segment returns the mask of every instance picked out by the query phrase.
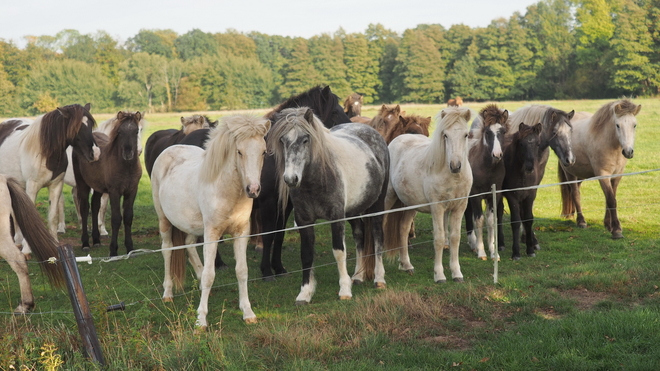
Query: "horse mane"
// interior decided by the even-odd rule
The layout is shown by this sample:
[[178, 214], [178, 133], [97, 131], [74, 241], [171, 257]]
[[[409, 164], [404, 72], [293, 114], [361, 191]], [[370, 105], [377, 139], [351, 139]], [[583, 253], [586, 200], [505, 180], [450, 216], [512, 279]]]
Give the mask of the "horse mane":
[[507, 131], [507, 134], [515, 134], [519, 129], [519, 123], [524, 123], [527, 125], [534, 125], [537, 123], [547, 121], [547, 114], [552, 110], [559, 111], [547, 105], [529, 105], [514, 111], [509, 117], [509, 121], [512, 123]]
[[443, 131], [454, 125], [458, 124], [464, 126], [467, 130], [467, 123], [472, 112], [467, 108], [453, 107], [449, 107], [440, 111], [435, 118], [436, 124], [436, 128], [431, 139], [431, 145], [428, 146], [427, 151], [427, 155], [422, 158], [423, 166], [432, 167], [437, 163], [444, 163], [446, 155], [445, 148], [445, 142], [441, 136], [442, 136]]
[[478, 117], [474, 120], [471, 132], [472, 139], [481, 140], [484, 129], [490, 126], [498, 123], [502, 124], [506, 132], [508, 132], [509, 125], [508, 120], [509, 115], [508, 111], [500, 108], [495, 104], [488, 104], [479, 111]]
[[328, 121], [334, 108], [339, 105], [339, 100], [337, 96], [331, 92], [329, 86], [321, 87], [323, 86], [318, 85], [300, 94], [291, 97], [279, 105], [270, 112], [264, 116], [274, 122], [272, 119], [275, 114], [287, 108], [310, 107], [321, 107], [320, 112], [313, 110], [315, 115], [324, 123]]
[[25, 146], [26, 150], [32, 153], [38, 154], [45, 158], [50, 158], [58, 162], [66, 155], [63, 150], [66, 146], [67, 141], [73, 140], [76, 136], [82, 124], [83, 117], [87, 117], [88, 123], [91, 127], [95, 127], [96, 123], [89, 111], [79, 104], [74, 104], [58, 108], [41, 116], [36, 118], [32, 124], [26, 129]]
[[612, 122], [614, 115], [620, 116], [628, 114], [632, 114], [635, 115], [639, 106], [626, 98], [621, 100], [611, 102], [604, 105], [596, 111], [596, 112], [591, 118], [591, 125], [589, 130], [592, 132], [600, 132], [604, 126]]
[[[294, 128], [303, 131], [310, 136], [311, 156], [311, 162], [321, 173], [322, 180], [329, 174], [334, 174], [333, 158], [331, 146], [326, 136], [329, 132], [318, 117], [312, 113], [312, 121], [310, 123], [305, 116], [311, 109], [307, 107], [302, 107], [298, 108], [287, 108], [278, 113], [274, 118], [276, 122], [271, 128], [266, 139], [269, 153], [273, 155], [275, 159], [278, 178], [284, 173], [284, 152], [279, 139]], [[286, 205], [285, 201], [288, 200], [288, 187], [283, 181], [279, 181], [279, 200], [281, 208]]]
[[266, 123], [269, 120], [261, 116], [239, 115], [231, 115], [221, 118], [221, 123], [216, 127], [209, 130], [209, 138], [205, 144], [205, 151], [200, 170], [200, 180], [207, 183], [215, 181], [221, 174], [225, 165], [234, 166], [237, 150], [237, 143], [249, 138], [257, 136], [264, 137], [269, 129]]

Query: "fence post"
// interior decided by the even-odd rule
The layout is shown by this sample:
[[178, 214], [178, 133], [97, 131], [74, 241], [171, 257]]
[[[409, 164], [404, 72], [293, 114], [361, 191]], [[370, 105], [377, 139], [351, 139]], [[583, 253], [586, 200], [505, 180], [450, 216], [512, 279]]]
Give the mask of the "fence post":
[[67, 287], [79, 330], [87, 356], [91, 358], [95, 362], [105, 366], [105, 363], [96, 331], [94, 326], [93, 319], [87, 298], [84, 291], [72, 246], [68, 245], [58, 246], [59, 258], [62, 264], [66, 281]]
[[491, 187], [492, 191], [493, 219], [494, 227], [495, 228], [494, 233], [494, 249], [495, 253], [494, 266], [494, 274], [493, 276], [494, 280], [494, 284], [498, 284], [498, 264], [500, 259], [498, 245], [498, 229], [497, 208], [498, 208], [497, 201], [496, 185], [493, 183]]

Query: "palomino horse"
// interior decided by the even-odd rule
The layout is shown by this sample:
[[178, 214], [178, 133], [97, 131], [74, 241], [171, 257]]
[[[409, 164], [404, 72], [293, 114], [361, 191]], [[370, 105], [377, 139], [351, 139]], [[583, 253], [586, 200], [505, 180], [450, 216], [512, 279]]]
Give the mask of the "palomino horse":
[[[626, 98], [603, 105], [593, 116], [590, 115], [584, 119], [572, 121], [573, 129], [572, 138], [576, 160], [572, 166], [566, 166], [561, 163], [558, 170], [560, 182], [586, 179], [595, 176], [609, 176], [623, 173], [628, 159], [633, 158], [634, 148], [635, 132], [637, 124], [636, 115], [641, 111], [641, 105], [637, 105]], [[602, 189], [606, 199], [606, 210], [604, 220], [604, 225], [611, 233], [613, 239], [623, 238], [622, 229], [617, 214], [616, 191], [622, 176], [618, 176], [599, 180]], [[563, 208], [562, 215], [570, 218], [577, 210], [577, 226], [583, 228], [587, 226], [582, 212], [580, 201], [580, 188], [581, 182], [561, 185]]]
[[[89, 111], [90, 104], [83, 106], [76, 104], [58, 108], [42, 116], [36, 118], [33, 122], [14, 120], [9, 120], [0, 124], [0, 173], [15, 178], [24, 188], [33, 203], [40, 188], [48, 187], [50, 206], [48, 215], [49, 227], [53, 236], [57, 239], [58, 207], [62, 191], [64, 174], [68, 164], [66, 148], [72, 145], [73, 151], [87, 162], [98, 160], [100, 153], [92, 135], [92, 130], [96, 123]], [[23, 241], [20, 228], [17, 228], [15, 241], [20, 246]], [[25, 255], [31, 252], [26, 243], [22, 248]]]
[[[540, 136], [539, 153], [539, 166], [535, 184], [529, 184], [529, 186], [539, 185], [543, 178], [549, 155], [549, 147], [553, 150], [561, 162], [568, 167], [575, 162], [575, 157], [572, 151], [571, 140], [572, 126], [570, 122], [574, 115], [574, 111], [567, 113], [549, 106], [541, 105], [530, 105], [522, 108], [509, 115], [509, 126], [507, 137], [514, 135], [518, 131], [520, 123], [536, 124], [540, 122], [543, 129]], [[498, 250], [503, 251], [505, 247], [505, 240], [503, 230], [503, 223], [499, 222], [498, 227]], [[515, 183], [516, 179], [510, 179], [510, 172], [507, 166], [503, 189], [512, 189], [505, 184]], [[528, 242], [533, 244], [536, 250], [541, 249], [535, 234], [531, 236], [525, 235]], [[533, 208], [533, 198], [531, 202], [525, 203], [525, 207]], [[522, 212], [531, 215], [532, 209]], [[504, 215], [498, 212], [498, 221]], [[503, 208], [501, 201], [497, 208]], [[518, 191], [509, 191], [513, 193]]]
[[20, 183], [13, 179], [0, 174], [0, 257], [6, 260], [18, 277], [21, 296], [20, 303], [13, 312], [20, 314], [25, 314], [34, 308], [34, 300], [25, 256], [16, 248], [11, 233], [10, 216], [14, 217], [15, 222], [23, 232], [24, 238], [32, 248], [42, 268], [51, 283], [55, 286], [61, 286], [64, 282], [63, 272], [58, 263], [52, 265], [47, 259], [57, 256], [57, 242], [46, 227], [32, 201], [25, 192]]
[[[142, 171], [138, 153], [138, 141], [139, 123], [143, 117], [139, 112], [133, 113], [120, 111], [111, 124], [112, 128], [109, 136], [99, 132], [94, 132], [94, 137], [101, 148], [101, 155], [97, 164], [91, 164], [81, 161], [77, 153], [73, 154], [72, 161], [82, 221], [82, 244], [83, 250], [89, 249], [89, 238], [87, 228], [87, 219], [89, 211], [89, 196], [91, 189], [95, 190], [92, 199], [92, 237], [94, 246], [100, 245], [100, 235], [98, 227], [98, 219], [101, 198], [104, 193], [109, 194], [111, 206], [111, 224], [112, 234], [109, 246], [110, 256], [116, 256], [118, 248], [118, 234], [122, 219], [121, 207], [123, 207], [124, 241], [127, 252], [133, 251], [132, 233], [133, 207]], [[123, 205], [119, 203], [123, 196]]]
[[[501, 190], [505, 174], [505, 166], [503, 160], [504, 140], [508, 127], [509, 114], [507, 110], [500, 109], [493, 103], [483, 108], [473, 122], [469, 143], [469, 160], [473, 176], [473, 182], [470, 192], [472, 196], [490, 191], [493, 183], [497, 190]], [[483, 239], [483, 231], [484, 215], [481, 201], [486, 201], [487, 213], [486, 219], [488, 231], [487, 244], [489, 248], [491, 259], [496, 259], [497, 255], [494, 240], [496, 231], [494, 222], [495, 206], [491, 196], [470, 197], [465, 213], [467, 237], [471, 249], [477, 253], [477, 257], [483, 260], [487, 260]], [[501, 200], [501, 193], [497, 193], [497, 200]]]
[[[249, 324], [257, 321], [249, 301], [247, 285], [248, 271], [246, 257], [248, 239], [249, 229], [249, 221], [253, 200], [261, 192], [260, 175], [266, 148], [264, 137], [270, 127], [270, 120], [244, 115], [222, 117], [222, 124], [210, 131], [210, 137], [206, 144], [206, 150], [191, 145], [173, 145], [164, 150], [155, 161], [151, 176], [154, 205], [158, 216], [163, 250], [173, 247], [173, 228], [187, 233], [186, 244], [194, 243], [197, 236], [204, 236], [204, 264], [202, 265], [195, 247], [186, 248], [200, 283], [201, 297], [198, 309], [197, 325], [203, 329], [207, 328], [208, 299], [215, 276], [214, 262], [218, 240], [227, 232], [234, 238], [234, 251], [239, 292], [239, 306], [243, 313], [243, 319]], [[178, 288], [182, 286], [185, 263], [184, 250], [164, 250], [165, 275], [163, 301], [173, 301], [173, 282]]]
[[[310, 303], [315, 290], [316, 282], [313, 274], [314, 246], [315, 237], [313, 224], [319, 219], [340, 220], [331, 224], [333, 252], [339, 269], [339, 298], [343, 300], [352, 298], [352, 282], [347, 270], [347, 258], [344, 238], [345, 224], [343, 218], [384, 211], [384, 194], [387, 188], [389, 163], [387, 146], [383, 138], [373, 129], [363, 124], [349, 123], [327, 130], [308, 107], [282, 110], [276, 117], [277, 121], [268, 136], [268, 147], [275, 157], [279, 182], [279, 200], [291, 199], [295, 212], [295, 220], [300, 229], [303, 276], [301, 291], [296, 299], [297, 305]], [[364, 221], [358, 218], [350, 220], [357, 249], [357, 261], [353, 281], [362, 283], [365, 277], [375, 272], [374, 283], [377, 288], [385, 287], [384, 270], [382, 259], [383, 229], [381, 216], [373, 216]], [[364, 244], [369, 239], [374, 243]]]
[[[181, 117], [180, 120], [182, 125], [181, 129], [169, 129], [157, 131], [150, 135], [145, 145], [145, 154], [144, 159], [147, 172], [150, 175], [154, 163], [159, 154], [166, 148], [175, 144], [179, 144], [184, 138], [187, 135], [198, 129], [208, 129], [217, 126], [217, 121], [211, 122], [206, 116], [200, 115], [194, 115], [187, 117]], [[201, 143], [199, 147], [204, 147]]]
[[363, 102], [363, 96], [359, 94], [354, 92], [348, 96], [344, 102], [344, 111], [349, 118], [357, 116], [361, 116], [361, 110]]
[[[76, 186], [72, 163], [72, 147], [67, 147], [67, 158], [69, 163], [66, 170], [64, 178], [64, 183], [72, 187], [72, 193], [75, 206], [79, 225], [82, 225], [82, 220], [76, 194]], [[107, 236], [108, 234], [105, 224], [105, 217], [109, 195], [104, 193], [101, 199], [101, 203], [99, 211], [98, 220], [99, 231], [101, 236]], [[116, 116], [100, 123], [94, 131], [102, 133], [109, 136], [114, 128]], [[65, 233], [66, 227], [64, 209], [64, 197], [61, 197], [58, 210], [59, 216], [58, 233]], [[138, 124], [139, 129], [137, 134], [138, 146], [138, 157], [142, 152], [142, 135], [146, 125], [145, 119], [142, 119]]]
[[[533, 126], [527, 126], [522, 122], [515, 133], [507, 138], [510, 142], [506, 144], [504, 155], [504, 161], [506, 173], [502, 186], [503, 189], [512, 189], [529, 187], [540, 184], [540, 176], [544, 168], [540, 163], [541, 159], [539, 149], [541, 141], [542, 124], [539, 123]], [[524, 226], [526, 239], [526, 254], [531, 257], [535, 256], [535, 251], [537, 243], [532, 230], [533, 220], [533, 203], [536, 197], [537, 188], [506, 192], [502, 193], [507, 200], [511, 214], [511, 222], [513, 239], [512, 260], [520, 260], [520, 229], [521, 221]], [[500, 200], [498, 204], [498, 221], [502, 221], [503, 211], [503, 204]]]
[[[472, 183], [472, 174], [468, 158], [468, 133], [467, 124], [471, 114], [467, 108], [448, 108], [441, 111], [436, 118], [436, 128], [431, 139], [423, 136], [404, 134], [393, 140], [389, 146], [391, 163], [390, 170], [390, 181], [387, 191], [385, 208], [389, 210], [397, 206], [409, 206], [433, 203], [416, 209], [390, 213], [385, 216], [384, 229], [386, 234], [385, 247], [388, 254], [396, 254], [398, 249], [400, 262], [399, 269], [413, 273], [414, 268], [410, 262], [406, 240], [410, 224], [418, 211], [432, 214], [435, 255], [434, 278], [435, 282], [446, 282], [442, 261], [442, 255], [446, 239], [446, 229], [449, 229], [450, 268], [453, 280], [457, 282], [463, 281], [458, 258], [462, 216], [467, 205], [467, 199]], [[446, 219], [449, 223], [448, 228], [445, 224]]]
[[[267, 155], [265, 159], [261, 177], [262, 190], [255, 203], [252, 217], [258, 216], [257, 218], [261, 223], [263, 232], [271, 232], [283, 229], [293, 208], [289, 200], [280, 200], [278, 190], [281, 177], [277, 176], [274, 156]], [[287, 108], [307, 107], [311, 108], [315, 116], [319, 118], [325, 127], [329, 128], [336, 125], [350, 122], [339, 103], [339, 98], [331, 91], [330, 86], [323, 87], [316, 87], [288, 99], [265, 116], [275, 123], [273, 118], [277, 113]], [[278, 275], [288, 273], [281, 262], [281, 251], [284, 238], [284, 232], [263, 234], [263, 248], [262, 259], [260, 267], [264, 279], [273, 280], [273, 272]], [[283, 204], [287, 206], [284, 210], [279, 206]], [[273, 128], [277, 125], [273, 124]]]

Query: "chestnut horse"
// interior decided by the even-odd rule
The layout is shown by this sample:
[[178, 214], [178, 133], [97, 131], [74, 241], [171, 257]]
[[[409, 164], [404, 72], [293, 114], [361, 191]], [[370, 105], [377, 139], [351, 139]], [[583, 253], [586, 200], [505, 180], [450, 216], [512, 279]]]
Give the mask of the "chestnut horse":
[[361, 110], [363, 102], [363, 96], [357, 93], [353, 93], [348, 96], [344, 102], [344, 111], [349, 118], [357, 116], [361, 116]]

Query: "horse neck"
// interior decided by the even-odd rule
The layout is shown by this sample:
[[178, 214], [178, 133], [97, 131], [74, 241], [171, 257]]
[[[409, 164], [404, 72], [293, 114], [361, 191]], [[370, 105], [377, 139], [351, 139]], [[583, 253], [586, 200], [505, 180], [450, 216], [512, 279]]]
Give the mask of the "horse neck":
[[[43, 145], [41, 141], [40, 134], [42, 127], [42, 120], [43, 116], [37, 118], [34, 122], [25, 129], [25, 137], [23, 138], [23, 142], [25, 150], [30, 153], [41, 158], [43, 157], [42, 151]], [[61, 156], [66, 156], [65, 153], [67, 146], [69, 145], [65, 142], [61, 143], [55, 143], [56, 152], [54, 150], [54, 155], [58, 154]]]

